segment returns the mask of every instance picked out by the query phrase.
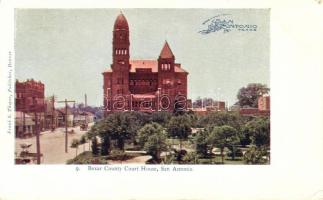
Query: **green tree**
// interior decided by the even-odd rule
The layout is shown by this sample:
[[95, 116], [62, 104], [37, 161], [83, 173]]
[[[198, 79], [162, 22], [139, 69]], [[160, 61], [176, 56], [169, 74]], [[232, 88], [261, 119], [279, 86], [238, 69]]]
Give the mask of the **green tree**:
[[139, 112], [123, 112], [121, 113], [114, 113], [109, 115], [104, 119], [98, 122], [93, 126], [91, 128], [87, 135], [91, 138], [95, 136], [100, 136], [102, 143], [101, 150], [103, 154], [108, 154], [111, 149], [115, 146], [124, 152], [125, 141], [132, 141], [134, 144], [137, 132], [143, 125], [151, 121], [150, 115], [145, 113]]
[[85, 151], [86, 135], [82, 135], [80, 139], [79, 144], [83, 145], [83, 151]]
[[162, 111], [158, 112], [154, 112], [151, 114], [151, 118], [152, 122], [155, 122], [163, 126], [167, 126], [166, 125], [169, 121], [172, 116], [172, 114], [168, 112]]
[[145, 143], [147, 142], [149, 137], [157, 133], [162, 133], [164, 130], [162, 126], [157, 123], [154, 123], [154, 122], [150, 124], [147, 124], [141, 128], [138, 132], [138, 137], [139, 145], [142, 147], [144, 147]]
[[78, 139], [73, 139], [71, 145], [72, 148], [75, 148], [76, 152], [76, 157], [78, 153], [78, 147], [80, 143]]
[[101, 155], [109, 155], [111, 148], [110, 150], [111, 140], [109, 135], [104, 135], [106, 136], [101, 137], [102, 142], [101, 143]]
[[253, 146], [245, 152], [244, 157], [244, 161], [248, 164], [264, 164], [266, 161], [265, 157], [268, 156], [267, 150], [268, 150], [267, 148], [263, 146], [264, 147], [259, 147]]
[[96, 137], [93, 137], [92, 140], [92, 144], [91, 148], [92, 146], [92, 151], [93, 155], [98, 155], [99, 153], [98, 142]]
[[159, 124], [155, 123], [151, 123], [153, 124], [148, 124], [143, 127], [143, 128], [139, 130], [139, 138], [140, 136], [139, 143], [144, 145], [144, 150], [153, 157], [156, 161], [160, 161], [160, 155], [162, 151], [166, 151], [167, 149], [167, 141], [166, 143], [167, 136], [165, 132], [162, 127]]
[[192, 131], [189, 117], [186, 115], [181, 115], [179, 116], [175, 116], [171, 118], [167, 126], [167, 131], [170, 137], [174, 138], [178, 138], [180, 142], [180, 149], [182, 149], [182, 140], [187, 139], [189, 135], [190, 135]]
[[110, 135], [111, 139], [111, 140], [115, 140], [117, 144], [117, 146], [120, 150], [124, 151], [125, 140], [129, 139], [133, 141], [131, 142], [135, 142], [135, 139], [137, 132], [144, 124], [149, 122], [149, 117], [147, 114], [136, 112], [125, 112], [123, 113], [115, 113], [108, 116], [102, 123], [104, 124], [105, 129], [106, 130], [102, 132], [101, 137], [105, 137], [105, 135]]
[[198, 115], [197, 115], [192, 111], [191, 110], [187, 112], [187, 116], [189, 120], [191, 127], [199, 128], [203, 128], [202, 127], [199, 123], [199, 119], [200, 119]]
[[89, 151], [91, 147], [91, 145], [92, 147], [91, 142], [96, 136], [100, 136], [102, 133], [106, 132], [105, 127], [103, 121], [102, 121], [95, 123], [91, 128], [86, 134], [86, 137], [89, 141]]
[[208, 136], [208, 132], [203, 130], [204, 131], [199, 131], [197, 132], [195, 138], [194, 136], [194, 140], [196, 151], [197, 154], [202, 156], [205, 157], [208, 155], [208, 139], [207, 141]]
[[270, 146], [270, 123], [269, 118], [266, 118], [259, 117], [255, 118], [246, 124], [244, 130], [250, 137], [252, 142], [252, 144], [256, 145], [257, 147], [266, 146]]
[[186, 164], [196, 164], [200, 163], [198, 161], [198, 154], [195, 152], [189, 152], [191, 153], [187, 153], [183, 158], [183, 162]]
[[248, 87], [242, 87], [238, 92], [237, 96], [238, 100], [237, 104], [241, 106], [241, 107], [248, 106], [253, 107], [257, 107], [258, 105], [258, 97], [265, 94], [269, 94], [268, 93], [270, 89], [264, 84], [256, 83], [251, 83], [246, 86]]
[[207, 114], [207, 115], [200, 118], [199, 123], [200, 124], [204, 127], [215, 126], [220, 126], [227, 125], [232, 127], [236, 129], [236, 130], [240, 130], [242, 125], [244, 122], [244, 120], [242, 116], [240, 116], [240, 114], [236, 112], [228, 112], [224, 111], [222, 112], [211, 112]]
[[[224, 148], [227, 147], [232, 147], [240, 142], [239, 140], [238, 133], [236, 129], [230, 126], [224, 125], [225, 126], [214, 127], [210, 132], [208, 140], [211, 147], [210, 151], [212, 151], [214, 145], [215, 146], [219, 148], [220, 148], [221, 154], [222, 163], [224, 163]], [[232, 155], [232, 159], [234, 159], [235, 153], [234, 151]]]

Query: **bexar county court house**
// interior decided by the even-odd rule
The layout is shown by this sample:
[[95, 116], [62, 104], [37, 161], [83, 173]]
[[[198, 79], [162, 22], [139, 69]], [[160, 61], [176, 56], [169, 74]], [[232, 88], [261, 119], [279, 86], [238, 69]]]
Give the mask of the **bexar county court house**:
[[124, 15], [121, 12], [117, 17], [114, 24], [112, 53], [113, 61], [111, 68], [103, 72], [104, 82], [103, 88], [104, 90], [104, 105], [106, 110], [111, 112], [128, 110], [139, 111], [158, 111], [162, 110], [169, 111], [174, 111], [174, 109], [186, 109], [187, 105], [187, 77], [188, 73], [183, 69], [179, 63], [175, 63], [175, 57], [166, 41], [157, 60], [130, 60], [130, 54], [129, 49], [130, 45], [129, 36], [129, 28], [128, 23]]

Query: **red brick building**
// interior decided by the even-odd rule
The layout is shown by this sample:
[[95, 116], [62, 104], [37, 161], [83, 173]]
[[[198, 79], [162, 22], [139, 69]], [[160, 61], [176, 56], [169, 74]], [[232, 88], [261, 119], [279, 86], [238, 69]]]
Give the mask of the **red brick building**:
[[16, 111], [27, 112], [35, 112], [35, 111], [39, 112], [43, 112], [44, 108], [44, 91], [45, 89], [44, 84], [39, 81], [35, 81], [32, 79], [28, 80], [24, 82], [19, 82], [17, 79], [15, 84], [16, 90], [16, 99], [15, 97], [16, 105]]
[[262, 96], [258, 97], [258, 108], [250, 108], [252, 107], [246, 108], [240, 108], [240, 113], [241, 115], [250, 116], [258, 115], [261, 116], [270, 116], [270, 96]]
[[34, 112], [38, 113], [38, 119], [40, 127], [40, 131], [44, 126], [44, 112], [45, 108], [44, 103], [44, 91], [45, 89], [44, 84], [39, 81], [35, 81], [32, 79], [22, 82], [16, 80], [15, 87], [15, 91], [16, 119], [15, 117], [16, 125], [15, 129], [16, 131], [16, 137], [21, 137], [30, 136], [35, 134], [35, 119]]
[[270, 110], [270, 96], [260, 96], [258, 99], [258, 109], [261, 111], [266, 111]]
[[104, 90], [104, 106], [108, 112], [121, 111], [129, 110], [130, 111], [148, 111], [148, 112], [164, 110], [169, 111], [176, 109], [186, 109], [187, 95], [187, 77], [188, 73], [181, 66], [181, 64], [175, 62], [175, 57], [168, 43], [165, 43], [157, 60], [130, 60], [130, 46], [129, 35], [130, 35], [128, 23], [124, 15], [121, 12], [115, 21], [113, 33], [113, 39], [112, 52], [113, 62], [110, 69], [103, 72], [104, 82], [103, 88]]

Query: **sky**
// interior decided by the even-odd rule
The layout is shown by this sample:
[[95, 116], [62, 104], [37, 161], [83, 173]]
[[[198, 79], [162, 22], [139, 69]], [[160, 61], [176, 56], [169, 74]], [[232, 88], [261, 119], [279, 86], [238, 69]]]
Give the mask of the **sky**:
[[[238, 90], [250, 83], [261, 83], [269, 85], [270, 75], [270, 13], [268, 9], [122, 9], [130, 27], [130, 59], [157, 59], [166, 39], [175, 56], [176, 63], [181, 63], [183, 68], [189, 72], [188, 79], [188, 98], [209, 97], [225, 101], [230, 105], [235, 104]], [[15, 9], [15, 78], [21, 81], [32, 78], [45, 83], [45, 96], [55, 95], [58, 100], [75, 100], [77, 104], [84, 102], [84, 94], [87, 94], [88, 105], [99, 106], [103, 105], [103, 71], [109, 68], [112, 61], [112, 34], [114, 22], [121, 9]], [[203, 22], [215, 16], [222, 20], [233, 20], [235, 24], [257, 25], [256, 31], [240, 31], [234, 28], [226, 33], [222, 30], [205, 34], [198, 33], [208, 28]]]

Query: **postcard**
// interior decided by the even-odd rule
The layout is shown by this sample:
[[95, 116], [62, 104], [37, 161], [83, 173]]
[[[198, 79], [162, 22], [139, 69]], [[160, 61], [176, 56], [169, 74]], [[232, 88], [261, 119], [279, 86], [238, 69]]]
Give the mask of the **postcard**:
[[114, 164], [118, 163], [157, 164], [270, 164], [270, 133], [269, 36], [270, 11], [266, 9], [243, 9], [239, 10], [219, 9], [188, 9], [184, 10], [172, 9], [125, 9], [121, 10], [109, 9], [15, 9], [15, 62], [16, 66], [15, 97], [15, 164]]
[[[259, 8], [178, 8], [144, 8], [103, 6], [97, 7], [27, 7], [10, 5], [3, 9], [8, 17], [8, 28], [4, 38], [9, 38], [4, 49], [5, 55], [4, 79], [6, 90], [3, 122], [6, 142], [4, 157], [5, 167], [12, 176], [7, 185], [0, 185], [5, 190], [0, 195], [0, 199], [70, 198], [81, 199], [293, 199], [321, 199], [323, 190], [322, 171], [323, 163], [321, 157], [314, 160], [315, 166], [297, 159], [298, 155], [305, 159], [314, 159], [308, 154], [315, 148], [318, 155], [322, 155], [322, 135], [316, 134], [321, 128], [322, 111], [316, 111], [311, 122], [301, 123], [304, 116], [296, 116], [291, 106], [304, 99], [286, 91], [294, 91], [304, 71], [313, 75], [301, 87], [319, 83], [320, 62], [315, 62], [311, 68], [285, 66], [300, 58], [281, 55], [298, 55], [297, 48], [284, 49], [286, 33], [297, 38], [285, 19], [280, 23], [278, 19], [281, 13], [269, 7]], [[63, 189], [51, 196], [46, 185], [57, 185], [58, 177], [65, 183], [57, 188], [68, 187], [73, 181], [79, 189], [75, 194]], [[314, 99], [319, 109], [322, 104], [313, 87], [303, 92]], [[313, 132], [311, 145], [305, 141], [305, 127]], [[26, 197], [26, 191], [36, 186], [42, 191]], [[20, 187], [26, 183], [20, 194], [13, 194], [14, 181]], [[318, 38], [323, 29], [321, 25], [312, 38]], [[311, 169], [307, 177], [297, 173], [306, 169]], [[313, 16], [320, 16], [319, 9], [313, 8]], [[81, 180], [90, 185], [88, 194]], [[301, 102], [299, 115], [306, 112]], [[252, 190], [243, 183], [245, 182], [258, 190]], [[296, 16], [293, 10], [285, 16]], [[305, 152], [294, 147], [308, 148]], [[299, 145], [286, 142], [295, 140]], [[170, 192], [157, 192], [157, 188]], [[321, 2], [314, 2], [317, 8]], [[300, 146], [299, 140], [306, 144]], [[298, 166], [292, 170], [289, 166]], [[228, 188], [232, 182], [232, 191]]]

